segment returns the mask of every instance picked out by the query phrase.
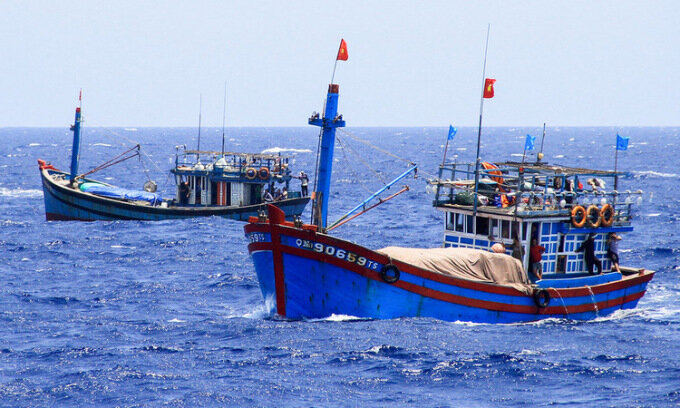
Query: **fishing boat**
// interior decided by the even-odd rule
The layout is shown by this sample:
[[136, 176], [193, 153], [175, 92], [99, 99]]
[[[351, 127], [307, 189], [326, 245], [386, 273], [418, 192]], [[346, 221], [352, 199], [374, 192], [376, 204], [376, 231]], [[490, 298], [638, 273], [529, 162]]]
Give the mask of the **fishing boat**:
[[[146, 182], [142, 190], [133, 190], [117, 187], [88, 177], [91, 173], [140, 155], [139, 145], [84, 174], [78, 173], [81, 124], [81, 108], [77, 107], [75, 115], [71, 164], [69, 172], [59, 170], [44, 160], [38, 160], [43, 187], [46, 219], [50, 221], [61, 220], [93, 221], [98, 220], [159, 220], [214, 216], [244, 221], [262, 211], [267, 203], [271, 202], [283, 211], [288, 219], [301, 214], [309, 201], [306, 191], [307, 176], [302, 171], [296, 176], [289, 167], [289, 158], [280, 155], [237, 153], [195, 150], [177, 149], [174, 167], [171, 171], [176, 185], [174, 197], [164, 199], [156, 190], [156, 185], [151, 179]], [[292, 179], [301, 179], [301, 191], [291, 191]]]
[[[391, 247], [372, 249], [329, 235], [326, 220], [335, 129], [345, 125], [337, 113], [338, 85], [332, 84], [329, 89], [323, 118], [311, 117], [309, 123], [323, 128], [318, 174], [323, 175], [318, 181], [313, 209], [317, 215], [312, 224], [304, 224], [298, 217], [292, 222], [285, 220], [285, 213], [271, 205], [266, 214], [250, 218], [244, 229], [262, 293], [272, 312], [289, 319], [325, 318], [334, 315], [347, 315], [365, 318], [386, 319], [406, 317], [426, 317], [444, 320], [489, 323], [516, 323], [550, 318], [586, 320], [608, 315], [618, 310], [634, 308], [642, 297], [655, 272], [643, 268], [617, 267], [604, 256], [607, 237], [633, 231], [631, 221], [642, 192], [605, 190], [606, 180], [616, 180], [625, 173], [551, 165], [538, 160], [534, 163], [506, 162], [494, 164], [477, 161], [473, 164], [442, 163], [438, 178], [428, 181], [435, 194], [434, 207], [445, 215], [444, 245], [430, 249]], [[538, 261], [544, 272], [538, 278], [529, 273], [532, 237], [543, 250]], [[584, 258], [583, 250], [589, 246], [596, 260]], [[589, 265], [601, 263], [598, 273], [591, 273]], [[596, 189], [582, 188], [591, 180]]]

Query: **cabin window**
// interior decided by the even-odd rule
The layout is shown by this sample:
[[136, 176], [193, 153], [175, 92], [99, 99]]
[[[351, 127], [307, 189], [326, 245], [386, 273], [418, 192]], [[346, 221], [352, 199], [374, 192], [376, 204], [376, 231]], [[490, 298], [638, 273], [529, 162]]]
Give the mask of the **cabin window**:
[[455, 226], [455, 230], [458, 232], [464, 232], [465, 230], [465, 216], [462, 214], [456, 214]]
[[499, 220], [493, 219], [491, 221], [491, 235], [494, 237], [500, 237], [499, 224]]
[[473, 215], [466, 215], [465, 217], [466, 221], [465, 224], [466, 224], [465, 228], [465, 232], [472, 234], [474, 233]]
[[523, 222], [522, 225], [522, 240], [525, 241], [527, 240], [528, 229], [528, 224], [527, 222]]
[[510, 239], [511, 237], [510, 221], [503, 220], [502, 222], [501, 220], [501, 236], [505, 239]]
[[481, 217], [477, 216], [476, 221], [476, 234], [479, 235], [488, 236], [489, 234], [489, 219], [485, 217]]
[[449, 230], [453, 230], [455, 222], [454, 221], [456, 217], [456, 214], [452, 213], [447, 213], [446, 220], [446, 229]]

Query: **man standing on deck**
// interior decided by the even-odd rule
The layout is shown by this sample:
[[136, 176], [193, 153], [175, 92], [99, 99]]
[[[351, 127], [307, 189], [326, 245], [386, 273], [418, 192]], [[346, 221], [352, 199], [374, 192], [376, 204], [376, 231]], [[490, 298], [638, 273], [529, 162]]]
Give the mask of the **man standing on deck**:
[[298, 178], [300, 179], [301, 183], [301, 193], [302, 197], [306, 197], [308, 194], [308, 185], [309, 179], [307, 175], [304, 171], [301, 171]]
[[590, 233], [587, 238], [575, 252], [584, 252], [584, 256], [586, 265], [590, 274], [594, 274], [594, 270], [593, 265], [597, 266], [598, 274], [602, 274], [602, 264], [600, 260], [595, 256], [594, 233]]

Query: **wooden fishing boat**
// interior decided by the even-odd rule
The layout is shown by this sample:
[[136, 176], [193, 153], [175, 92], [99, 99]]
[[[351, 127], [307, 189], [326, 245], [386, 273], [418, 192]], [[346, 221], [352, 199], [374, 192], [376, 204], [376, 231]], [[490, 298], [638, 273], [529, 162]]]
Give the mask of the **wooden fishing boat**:
[[[294, 175], [289, 167], [289, 158], [278, 155], [220, 152], [188, 150], [176, 153], [175, 166], [172, 170], [176, 184], [174, 197], [165, 200], [156, 191], [155, 183], [149, 180], [144, 186], [144, 191], [130, 190], [113, 186], [87, 177], [90, 173], [78, 174], [81, 116], [81, 110], [78, 106], [72, 130], [74, 134], [70, 172], [61, 171], [43, 160], [38, 160], [43, 187], [46, 219], [50, 221], [57, 220], [159, 220], [211, 216], [215, 216], [244, 221], [264, 210], [266, 203], [271, 202], [281, 209], [288, 218], [301, 214], [309, 200], [306, 194], [306, 174]], [[133, 148], [95, 170], [139, 155], [139, 144]], [[301, 191], [291, 191], [291, 181], [295, 178], [302, 178]]]
[[[583, 189], [581, 183], [591, 179], [616, 179], [622, 173], [556, 166], [538, 162], [531, 164], [510, 162], [483, 166], [442, 163], [439, 179], [429, 181], [436, 194], [434, 206], [446, 215], [443, 247], [429, 250], [391, 247], [374, 250], [328, 235], [326, 228], [326, 210], [332, 159], [335, 128], [344, 125], [337, 114], [338, 85], [330, 85], [323, 119], [312, 117], [308, 123], [323, 127], [319, 173], [326, 176], [317, 183], [314, 225], [303, 224], [299, 219], [289, 223], [280, 209], [268, 206], [268, 216], [252, 217], [244, 228], [262, 293], [275, 314], [291, 319], [322, 318], [336, 314], [370, 318], [428, 317], [451, 321], [506, 323], [533, 321], [548, 318], [591, 319], [610, 314], [617, 310], [635, 308], [655, 272], [641, 268], [622, 267], [617, 271], [610, 261], [604, 258], [606, 236], [632, 231], [632, 209], [642, 193]], [[532, 237], [544, 250], [538, 261], [545, 273], [538, 278], [529, 274]], [[582, 243], [589, 238], [594, 257], [602, 263], [601, 273], [591, 273], [581, 251]], [[513, 244], [519, 255], [511, 256]]]

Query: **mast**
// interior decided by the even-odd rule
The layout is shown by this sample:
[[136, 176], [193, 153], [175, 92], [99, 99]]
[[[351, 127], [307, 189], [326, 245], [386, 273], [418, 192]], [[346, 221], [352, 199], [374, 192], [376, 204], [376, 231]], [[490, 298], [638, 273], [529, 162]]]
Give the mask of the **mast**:
[[222, 135], [222, 146], [221, 153], [223, 157], [224, 155], [225, 143], [225, 131], [226, 111], [226, 87], [227, 85], [225, 80], [224, 89], [224, 93], [223, 110], [223, 114]]
[[[199, 112], [198, 129], [198, 133], [197, 152], [201, 151], [200, 150], [201, 132], [201, 124], [202, 104], [202, 94], [200, 94], [199, 99]], [[200, 153], [197, 153], [197, 161], [200, 161]]]
[[487, 56], [490, 28], [490, 23], [488, 26], [487, 33], [482, 79], [483, 79], [482, 96], [481, 94], [480, 109], [478, 135], [476, 156], [475, 169], [474, 199], [474, 208], [475, 226], [476, 224], [477, 207], [478, 193], [479, 173], [481, 160], [480, 155], [481, 135], [483, 111], [483, 105], [485, 92], [486, 82], [486, 75], [485, 73]]
[[345, 127], [345, 122], [337, 112], [339, 93], [339, 85], [335, 84], [329, 84], [328, 91], [323, 118], [311, 117], [308, 122], [311, 125], [322, 127], [322, 133], [320, 149], [320, 155], [318, 164], [316, 189], [312, 209], [313, 221], [320, 231], [325, 230], [327, 223], [327, 215], [331, 176], [335, 139], [336, 127]]
[[78, 173], [79, 160], [80, 138], [81, 117], [82, 95], [82, 89], [79, 95], [79, 105], [75, 111], [75, 118], [73, 126], [70, 127], [73, 132], [73, 136], [72, 153], [69, 179], [71, 184], [73, 184]]

